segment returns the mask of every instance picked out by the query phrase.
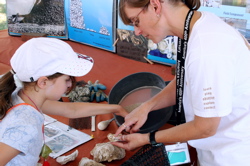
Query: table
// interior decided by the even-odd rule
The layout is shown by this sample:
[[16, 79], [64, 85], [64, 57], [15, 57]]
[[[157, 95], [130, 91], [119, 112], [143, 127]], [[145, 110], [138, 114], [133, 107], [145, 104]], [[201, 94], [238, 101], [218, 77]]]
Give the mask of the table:
[[[72, 153], [77, 149], [79, 153], [77, 158], [73, 161], [66, 164], [68, 166], [77, 166], [80, 161], [82, 157], [86, 157], [90, 159], [93, 159], [93, 157], [90, 153], [90, 152], [94, 147], [97, 143], [101, 143], [108, 142], [107, 135], [110, 133], [115, 133], [115, 132], [117, 129], [118, 128], [115, 121], [112, 121], [108, 127], [104, 130], [102, 131], [100, 130], [96, 127], [96, 131], [93, 132], [89, 129], [85, 129], [79, 130], [87, 134], [92, 135], [95, 137], [91, 140], [79, 146], [64, 154], [64, 155], [68, 155]], [[117, 166], [129, 159], [133, 154], [137, 152], [137, 150], [133, 151], [126, 151], [126, 157], [121, 160], [113, 161], [109, 163], [110, 162], [102, 162], [104, 165], [109, 166]], [[97, 115], [96, 118], [96, 125], [101, 121], [106, 120], [113, 118], [113, 115], [111, 114], [107, 114], [105, 115]], [[68, 124], [68, 118], [65, 118], [57, 116], [52, 116], [52, 117], [57, 119], [62, 122], [66, 124]], [[54, 160], [56, 159], [50, 158], [47, 160], [50, 162], [51, 166], [59, 166], [61, 165]], [[171, 125], [167, 124], [162, 127], [162, 129], [171, 127]]]
[[[171, 67], [166, 65], [158, 64], [153, 64], [153, 65], [125, 58], [118, 55], [114, 53], [103, 50], [75, 42], [66, 40], [67, 43], [77, 52], [91, 56], [94, 60], [94, 65], [92, 70], [88, 74], [83, 77], [79, 77], [75, 80], [79, 81], [82, 80], [86, 81], [90, 80], [93, 82], [96, 80], [98, 80], [108, 88], [104, 91], [107, 95], [112, 88], [118, 81], [127, 76], [134, 73], [139, 72], [151, 72], [156, 74], [160, 76], [163, 80], [168, 81], [173, 79], [174, 77], [171, 73]], [[101, 131], [96, 128], [96, 132], [91, 132], [90, 129], [86, 129], [80, 130], [88, 134], [94, 135], [94, 139], [81, 145], [66, 153], [63, 155], [69, 155], [78, 148], [79, 154], [75, 161], [65, 164], [68, 166], [77, 166], [82, 157], [87, 157], [91, 159], [90, 151], [94, 148], [95, 144], [104, 142], [108, 142], [107, 134], [111, 133], [115, 133], [116, 129], [118, 128], [115, 122], [116, 121], [112, 121], [107, 129], [103, 131]], [[6, 72], [10, 69], [10, 59], [16, 50], [23, 42], [20, 37], [9, 36], [7, 30], [0, 30], [0, 74], [4, 74]], [[118, 161], [114, 161], [110, 163], [104, 163], [105, 165], [110, 166], [115, 166], [119, 165], [131, 157], [136, 151], [130, 151], [126, 153], [126, 157], [122, 160]], [[96, 126], [99, 121], [111, 119], [114, 116], [111, 114], [104, 115], [96, 115]], [[191, 164], [186, 164], [191, 165], [196, 159], [196, 153], [194, 149], [190, 147], [191, 159]], [[61, 117], [57, 116], [51, 116], [54, 118], [68, 125], [68, 118]], [[55, 161], [55, 159], [50, 158], [48, 160], [51, 164], [51, 166], [59, 166], [60, 164]], [[172, 126], [168, 124], [164, 124], [163, 128], [168, 128]]]

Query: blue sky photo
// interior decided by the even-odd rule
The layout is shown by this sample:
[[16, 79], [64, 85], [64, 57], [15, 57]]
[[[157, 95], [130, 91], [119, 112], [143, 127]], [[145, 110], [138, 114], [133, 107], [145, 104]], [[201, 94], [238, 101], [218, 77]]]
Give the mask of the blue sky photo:
[[[84, 20], [86, 26], [86, 30], [87, 28], [95, 30], [97, 32], [99, 32], [101, 26], [103, 26], [107, 28], [110, 34], [112, 31], [112, 17], [113, 5], [113, 0], [95, 0], [90, 3], [89, 0], [82, 0], [82, 3]], [[93, 12], [94, 11], [96, 12]]]

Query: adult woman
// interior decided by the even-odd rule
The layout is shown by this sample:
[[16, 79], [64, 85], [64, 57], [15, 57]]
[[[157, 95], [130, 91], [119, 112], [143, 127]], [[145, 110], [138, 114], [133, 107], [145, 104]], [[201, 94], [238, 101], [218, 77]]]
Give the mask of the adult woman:
[[[130, 150], [154, 141], [167, 143], [188, 141], [189, 144], [197, 149], [198, 158], [201, 165], [244, 165], [248, 162], [250, 155], [247, 151], [250, 147], [250, 129], [247, 121], [250, 117], [250, 72], [250, 53], [248, 49], [249, 45], [239, 33], [232, 27], [223, 22], [221, 19], [211, 13], [197, 11], [200, 6], [200, 0], [188, 0], [184, 1], [176, 0], [144, 0], [140, 1], [130, 0], [120, 0], [120, 15], [124, 23], [134, 25], [135, 30], [135, 34], [144, 36], [152, 40], [156, 43], [160, 42], [165, 36], [172, 35], [177, 36], [184, 40], [178, 45], [177, 76], [160, 93], [134, 110], [126, 116], [124, 124], [117, 130], [116, 135], [125, 129], [135, 134], [124, 135], [120, 138], [123, 142], [115, 142], [114, 144], [125, 149]], [[155, 110], [165, 107], [176, 104], [178, 107], [178, 113], [184, 107], [186, 122], [170, 129], [158, 131], [151, 134], [142, 134], [136, 133], [146, 120], [149, 112]], [[183, 97], [181, 93], [183, 90]]]

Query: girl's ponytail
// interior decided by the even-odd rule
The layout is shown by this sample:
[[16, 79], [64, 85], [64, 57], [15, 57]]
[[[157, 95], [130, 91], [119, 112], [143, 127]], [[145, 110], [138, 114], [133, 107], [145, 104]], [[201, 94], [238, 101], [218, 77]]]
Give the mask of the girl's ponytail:
[[7, 113], [8, 109], [12, 107], [12, 101], [11, 96], [13, 92], [16, 88], [15, 82], [14, 81], [13, 74], [10, 72], [8, 72], [0, 78], [0, 120], [2, 120], [6, 115], [6, 111]]

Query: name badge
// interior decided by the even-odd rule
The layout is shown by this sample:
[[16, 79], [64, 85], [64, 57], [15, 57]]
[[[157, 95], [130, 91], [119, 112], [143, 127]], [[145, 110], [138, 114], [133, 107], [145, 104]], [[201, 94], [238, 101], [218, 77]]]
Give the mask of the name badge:
[[189, 163], [191, 162], [189, 152], [187, 143], [176, 143], [178, 144], [170, 145], [166, 145], [165, 148], [167, 152], [167, 153], [170, 163], [171, 166], [179, 165]]

